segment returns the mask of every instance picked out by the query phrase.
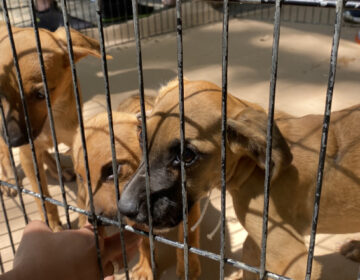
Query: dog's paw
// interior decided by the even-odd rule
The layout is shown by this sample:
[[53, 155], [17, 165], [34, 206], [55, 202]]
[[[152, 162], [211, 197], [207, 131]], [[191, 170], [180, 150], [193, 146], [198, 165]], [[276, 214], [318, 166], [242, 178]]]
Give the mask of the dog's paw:
[[[2, 193], [4, 195], [8, 197], [15, 197], [17, 194], [17, 190], [14, 189], [4, 185], [0, 185], [0, 190]], [[1, 175], [0, 178], [1, 180], [10, 183], [8, 184], [16, 185], [16, 182], [14, 178], [9, 179], [8, 177]]]
[[356, 262], [360, 262], [360, 240], [352, 240], [344, 244], [340, 247], [340, 253], [346, 257], [347, 258]]
[[[195, 280], [199, 278], [201, 274], [201, 268], [200, 261], [198, 255], [194, 254], [189, 254], [189, 279], [191, 280]], [[183, 261], [178, 261], [176, 271], [177, 276], [181, 279], [185, 279], [185, 270]]]
[[133, 280], [154, 280], [152, 271], [151, 267], [147, 265], [143, 265], [139, 263], [132, 269], [131, 278]]
[[0, 190], [4, 196], [11, 197], [15, 197], [17, 195], [17, 191], [16, 190], [9, 187], [0, 185]]

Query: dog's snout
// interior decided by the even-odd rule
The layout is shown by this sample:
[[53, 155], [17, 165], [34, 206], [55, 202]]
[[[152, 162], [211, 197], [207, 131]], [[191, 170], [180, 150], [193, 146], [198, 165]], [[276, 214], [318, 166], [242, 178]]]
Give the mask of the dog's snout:
[[130, 218], [134, 218], [137, 216], [139, 209], [138, 205], [135, 201], [121, 198], [118, 203], [119, 203], [119, 209], [121, 213], [122, 214]]
[[[28, 137], [26, 131], [24, 132], [23, 130], [18, 123], [18, 122], [12, 119], [11, 118], [8, 122], [8, 127], [9, 143], [11, 147], [16, 147], [21, 146], [28, 143]], [[4, 130], [3, 133], [4, 135]]]

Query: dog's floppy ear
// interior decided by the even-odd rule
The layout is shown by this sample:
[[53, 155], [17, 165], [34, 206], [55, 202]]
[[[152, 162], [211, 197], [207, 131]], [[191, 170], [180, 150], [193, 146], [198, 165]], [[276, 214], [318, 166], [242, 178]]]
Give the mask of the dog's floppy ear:
[[[101, 58], [100, 47], [99, 42], [94, 39], [84, 35], [81, 33], [73, 29], [70, 29], [71, 36], [73, 48], [74, 58], [75, 62], [76, 62], [88, 55], [91, 55], [98, 58]], [[61, 27], [56, 30], [55, 34], [62, 48], [67, 51], [67, 40], [65, 28]], [[107, 56], [107, 58], [112, 58], [111, 56]]]
[[[245, 153], [253, 159], [254, 159], [258, 166], [263, 169], [265, 168], [266, 151], [267, 117], [266, 113], [261, 111], [255, 110], [250, 108], [246, 108], [234, 118], [229, 118], [227, 121], [227, 138], [230, 150], [236, 154]], [[275, 122], [274, 123], [273, 127], [272, 150], [271, 175], [273, 179], [278, 175], [280, 170], [290, 165], [293, 158], [288, 145], [281, 133]]]

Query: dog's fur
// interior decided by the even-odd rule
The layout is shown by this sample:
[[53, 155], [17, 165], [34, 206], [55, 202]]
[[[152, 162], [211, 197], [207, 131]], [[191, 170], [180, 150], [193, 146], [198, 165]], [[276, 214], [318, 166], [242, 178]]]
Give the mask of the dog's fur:
[[[112, 155], [110, 147], [110, 139], [107, 113], [102, 113], [93, 117], [85, 122], [85, 128], [86, 142], [88, 150], [89, 166], [95, 211], [97, 215], [103, 215], [117, 220], [117, 201], [114, 187], [112, 163]], [[139, 123], [136, 115], [139, 111], [139, 99], [136, 95], [123, 101], [118, 108], [119, 112], [113, 112], [113, 118], [116, 156], [119, 168], [118, 169], [119, 187], [120, 195], [127, 182], [135, 172], [138, 167], [142, 156], [142, 152], [139, 143], [138, 127]], [[89, 209], [89, 198], [86, 180], [80, 133], [78, 132], [73, 145], [73, 159], [75, 170], [78, 176], [78, 207]], [[142, 243], [139, 249], [140, 257], [138, 264], [132, 269], [132, 279], [141, 279], [149, 280], [153, 279], [151, 267], [149, 242], [148, 238], [143, 238]], [[189, 254], [190, 272], [190, 279], [196, 279], [200, 274], [201, 270], [199, 260], [197, 255]], [[183, 250], [178, 250], [177, 274], [181, 277], [184, 277]], [[189, 227], [196, 223], [200, 215], [199, 205], [197, 204], [192, 210], [189, 217]], [[189, 242], [191, 246], [199, 247], [199, 228], [194, 231], [189, 233]], [[146, 98], [145, 108], [148, 110], [152, 108], [153, 102], [151, 98]], [[179, 241], [183, 242], [183, 228], [179, 226]], [[80, 216], [80, 225], [84, 224], [86, 220], [86, 216]]]
[[[303, 238], [309, 231], [311, 226], [323, 116], [319, 115], [308, 115], [300, 118], [276, 111], [273, 133], [273, 146], [271, 166], [271, 184], [266, 269], [276, 273], [286, 275], [294, 279], [304, 279], [307, 259], [307, 250]], [[246, 101], [240, 100], [229, 94], [227, 112], [227, 190], [231, 193], [237, 217], [248, 233], [243, 249], [243, 261], [257, 267], [260, 262], [261, 232], [262, 228], [264, 173], [266, 144], [267, 114], [260, 106]], [[360, 191], [360, 132], [356, 127], [360, 120], [360, 105], [332, 113], [328, 142], [318, 227], [318, 233], [347, 233], [360, 231]], [[159, 98], [147, 120], [148, 137], [149, 141], [150, 185], [153, 208], [154, 225], [161, 228], [175, 226], [182, 218], [181, 182], [178, 164], [180, 139], [179, 128], [178, 86], [173, 82], [162, 90]], [[185, 103], [185, 123], [186, 146], [187, 176], [188, 199], [190, 207], [212, 188], [220, 187], [221, 89], [212, 83], [203, 81], [184, 81]], [[146, 221], [144, 169], [141, 165], [122, 193], [119, 205], [121, 212], [139, 223]], [[314, 260], [311, 279], [320, 279], [322, 268], [318, 262]], [[257, 275], [245, 271], [244, 279], [258, 279]]]
[[[23, 85], [36, 152], [43, 195], [49, 196], [44, 167], [45, 163], [51, 173], [57, 176], [55, 161], [47, 150], [53, 146], [46, 105], [40, 67], [37, 52], [34, 32], [32, 28], [20, 28], [12, 27]], [[64, 28], [60, 28], [55, 32], [39, 29], [48, 86], [58, 142], [71, 146], [78, 125], [70, 65], [67, 49], [66, 33]], [[0, 24], [0, 82], [0, 89], [1, 99], [4, 106], [11, 147], [20, 147], [20, 162], [25, 174], [28, 178], [34, 191], [40, 193], [36, 180], [31, 151], [29, 146], [24, 117], [9, 38], [5, 24]], [[75, 62], [88, 55], [100, 57], [99, 44], [94, 40], [83, 35], [75, 30], [71, 30], [74, 56]], [[50, 226], [54, 230], [62, 230], [57, 209], [55, 205], [46, 203], [46, 207]], [[2, 140], [1, 143], [2, 164], [8, 172], [12, 172], [8, 163], [8, 151]], [[72, 172], [64, 170], [63, 175], [65, 179], [70, 179], [74, 176]], [[36, 199], [39, 208], [43, 216], [40, 200]]]

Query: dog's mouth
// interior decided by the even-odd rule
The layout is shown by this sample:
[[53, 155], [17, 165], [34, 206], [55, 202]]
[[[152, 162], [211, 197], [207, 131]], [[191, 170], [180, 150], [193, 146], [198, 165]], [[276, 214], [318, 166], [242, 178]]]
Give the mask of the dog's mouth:
[[[183, 215], [182, 202], [177, 202], [166, 196], [161, 196], [157, 197], [153, 195], [151, 198], [152, 202], [151, 209], [152, 221], [152, 225], [155, 233], [161, 233], [166, 232], [179, 225], [183, 220]], [[136, 216], [128, 217], [137, 224], [141, 225], [147, 229], [149, 229], [149, 224], [147, 204], [145, 200], [139, 206]], [[191, 209], [192, 203], [189, 202], [188, 209]]]

